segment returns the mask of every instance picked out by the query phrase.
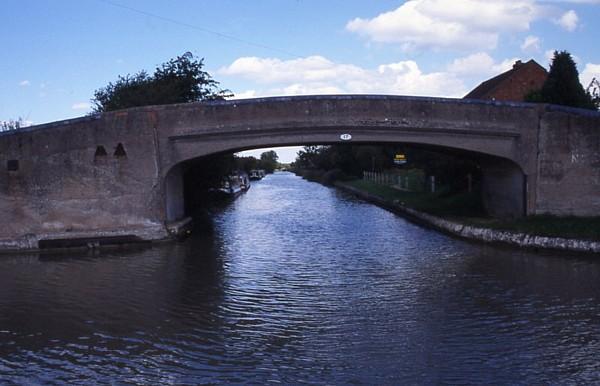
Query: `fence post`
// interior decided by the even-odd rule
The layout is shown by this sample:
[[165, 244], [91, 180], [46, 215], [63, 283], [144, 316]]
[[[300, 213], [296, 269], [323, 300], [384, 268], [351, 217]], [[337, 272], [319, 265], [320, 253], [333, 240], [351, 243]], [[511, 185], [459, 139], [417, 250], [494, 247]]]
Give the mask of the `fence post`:
[[472, 191], [472, 176], [470, 172], [467, 176], [468, 188], [468, 192], [471, 193]]

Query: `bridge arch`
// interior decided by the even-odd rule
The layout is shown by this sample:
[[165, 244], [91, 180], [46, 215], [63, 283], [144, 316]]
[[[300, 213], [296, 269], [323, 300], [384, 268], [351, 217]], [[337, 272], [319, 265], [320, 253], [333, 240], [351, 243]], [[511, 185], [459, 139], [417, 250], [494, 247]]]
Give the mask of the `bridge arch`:
[[[372, 139], [359, 142], [353, 142], [353, 144], [372, 144], [376, 145], [393, 144], [422, 147], [429, 150], [448, 151], [455, 153], [457, 151], [462, 155], [476, 161], [481, 168], [482, 176], [482, 200], [486, 212], [493, 216], [504, 217], [517, 217], [525, 215], [526, 205], [526, 198], [527, 178], [521, 166], [509, 159], [488, 154], [467, 150], [463, 147], [445, 147], [438, 144], [433, 145], [430, 143], [401, 141], [397, 142], [378, 142]], [[186, 216], [185, 189], [186, 164], [196, 161], [201, 163], [203, 159], [211, 156], [226, 153], [234, 153], [246, 150], [256, 149], [256, 147], [241, 147], [237, 144], [233, 147], [222, 149], [207, 154], [203, 153], [181, 162], [171, 167], [164, 178], [165, 192], [165, 204], [167, 221], [176, 221]], [[287, 143], [283, 146], [330, 145], [336, 143]], [[259, 148], [274, 146], [266, 143]]]
[[522, 104], [500, 104], [448, 99], [381, 96], [314, 96], [310, 97], [278, 97], [214, 102], [202, 104], [175, 105], [160, 110], [161, 120], [167, 122], [159, 131], [165, 142], [162, 151], [168, 154], [163, 170], [167, 171], [177, 163], [197, 157], [215, 153], [268, 147], [289, 146], [301, 144], [332, 144], [346, 142], [340, 137], [345, 134], [352, 135], [347, 143], [414, 143], [452, 148], [482, 153], [509, 159], [526, 168], [526, 158], [520, 148], [530, 145], [531, 136], [535, 134], [538, 112], [534, 105]]
[[412, 144], [451, 149], [478, 155], [482, 161], [482, 168], [485, 178], [484, 196], [486, 207], [491, 214], [502, 216], [520, 216], [526, 213], [528, 199], [526, 177], [532, 170], [529, 157], [521, 151], [536, 129], [526, 118], [536, 119], [538, 112], [532, 105], [498, 104], [448, 99], [377, 96], [316, 96], [312, 97], [284, 97], [207, 103], [198, 111], [165, 110], [163, 115], [171, 122], [165, 141], [164, 187], [166, 220], [171, 221], [184, 214], [180, 198], [183, 186], [181, 165], [190, 160], [217, 153], [235, 152], [258, 148], [314, 144], [323, 145], [342, 143], [363, 144]]

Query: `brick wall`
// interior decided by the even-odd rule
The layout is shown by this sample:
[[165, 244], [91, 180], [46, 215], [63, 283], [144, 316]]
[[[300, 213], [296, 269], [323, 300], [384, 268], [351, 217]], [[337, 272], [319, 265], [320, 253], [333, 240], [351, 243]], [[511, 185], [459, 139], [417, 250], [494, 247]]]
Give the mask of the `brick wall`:
[[516, 64], [518, 67], [511, 76], [490, 92], [489, 99], [492, 99], [502, 101], [523, 101], [526, 95], [531, 91], [541, 89], [541, 88], [547, 77], [547, 72], [536, 64], [532, 63], [526, 63], [524, 64]]

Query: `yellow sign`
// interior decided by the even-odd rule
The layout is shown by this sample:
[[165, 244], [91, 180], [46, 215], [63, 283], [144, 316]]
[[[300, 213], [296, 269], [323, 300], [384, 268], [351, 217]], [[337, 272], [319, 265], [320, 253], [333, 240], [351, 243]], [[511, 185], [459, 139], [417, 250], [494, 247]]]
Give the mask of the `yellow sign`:
[[404, 154], [396, 154], [394, 160], [394, 164], [399, 165], [405, 164], [407, 162], [406, 157]]

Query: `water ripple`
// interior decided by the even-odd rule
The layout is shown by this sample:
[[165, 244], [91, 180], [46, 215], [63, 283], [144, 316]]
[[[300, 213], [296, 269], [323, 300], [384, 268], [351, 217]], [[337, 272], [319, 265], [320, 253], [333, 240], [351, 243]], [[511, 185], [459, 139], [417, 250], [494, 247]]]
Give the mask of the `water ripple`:
[[233, 204], [213, 209], [212, 230], [198, 233], [182, 244], [158, 246], [143, 251], [113, 252], [96, 255], [0, 257], [0, 384], [59, 384], [267, 384], [591, 384], [600, 382], [600, 361], [596, 360], [600, 347], [600, 264], [595, 261], [473, 245], [415, 226], [392, 214], [327, 187], [305, 181], [288, 173], [277, 173], [257, 183]]

